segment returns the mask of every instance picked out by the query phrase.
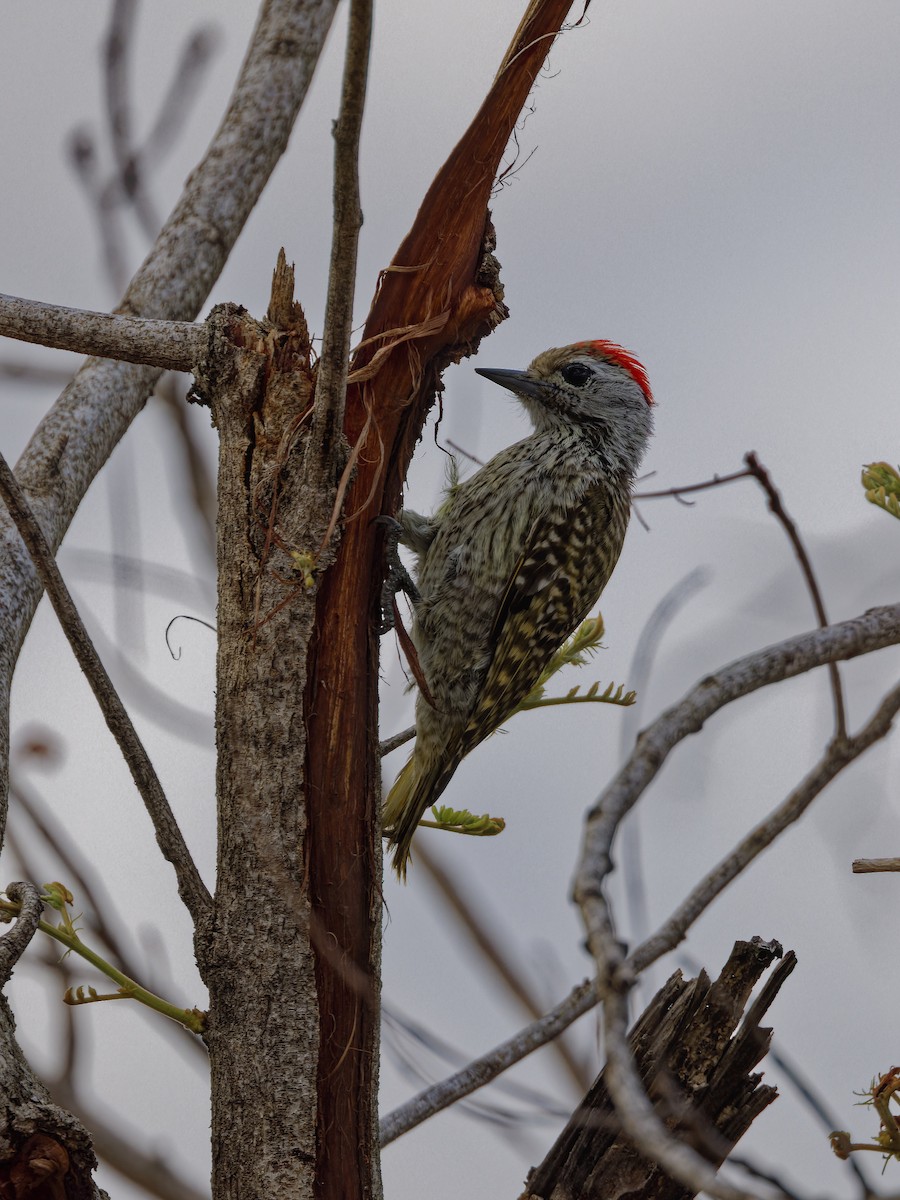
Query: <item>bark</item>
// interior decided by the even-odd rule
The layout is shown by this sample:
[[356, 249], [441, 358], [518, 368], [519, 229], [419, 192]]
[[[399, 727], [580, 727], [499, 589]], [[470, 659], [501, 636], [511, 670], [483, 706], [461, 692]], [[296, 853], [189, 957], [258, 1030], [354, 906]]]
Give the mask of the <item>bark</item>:
[[210, 396], [219, 442], [217, 740], [218, 850], [215, 916], [209, 935], [200, 940], [200, 965], [212, 996], [207, 1037], [212, 1073], [213, 1196], [247, 1199], [277, 1196], [286, 1200], [313, 1196], [316, 1159], [316, 1104], [319, 1028], [313, 952], [310, 942], [309, 872], [304, 857], [306, 810], [304, 804], [305, 715], [301, 701], [307, 648], [314, 619], [314, 594], [297, 571], [289, 551], [319, 545], [331, 508], [333, 488], [315, 496], [296, 437], [298, 420], [308, 408], [312, 392], [308, 337], [302, 319], [278, 334], [233, 305], [212, 314], [210, 351], [198, 384]]
[[[15, 1021], [5, 998], [0, 995], [0, 1043], [9, 1049], [0, 1058], [0, 1092], [6, 1111], [6, 1119], [0, 1133], [0, 1195], [5, 1200], [62, 1200], [95, 1200], [106, 1195], [95, 1187], [92, 1177], [96, 1162], [88, 1133], [77, 1119], [53, 1103], [45, 1087], [36, 1081], [15, 1039]], [[36, 932], [42, 909], [40, 894], [33, 885], [15, 882], [8, 885], [6, 891], [10, 899], [20, 904], [21, 909], [12, 926], [0, 939], [0, 986], [5, 987], [15, 966]]]
[[408, 234], [380, 282], [349, 376], [343, 426], [353, 478], [343, 509], [339, 552], [317, 591], [315, 635], [310, 645], [304, 700], [307, 728], [308, 859], [321, 1019], [317, 1151], [321, 1168], [317, 1196], [334, 1200], [369, 1196], [377, 1184], [377, 984], [381, 906], [379, 825], [380, 765], [378, 750], [378, 640], [374, 632], [383, 573], [382, 537], [372, 518], [395, 511], [413, 450], [437, 391], [444, 366], [476, 351], [478, 344], [505, 316], [487, 207], [498, 165], [516, 120], [569, 7], [569, 0], [540, 0], [529, 7], [485, 102], [431, 185]]
[[0, 1195], [5, 1199], [26, 1196], [36, 1200], [107, 1200], [106, 1194], [93, 1183], [92, 1172], [97, 1166], [88, 1133], [76, 1118], [52, 1102], [46, 1088], [35, 1078], [16, 1041], [14, 1018], [4, 997], [0, 996], [0, 1045], [4, 1046], [0, 1059], [0, 1089], [5, 1115], [0, 1135]]
[[[712, 983], [705, 972], [688, 982], [677, 971], [659, 991], [631, 1032], [630, 1041], [642, 1081], [667, 1129], [717, 1167], [722, 1163], [759, 1113], [777, 1097], [776, 1089], [761, 1084], [761, 1075], [752, 1071], [768, 1050], [773, 1032], [758, 1025], [796, 961], [793, 951], [783, 958], [753, 1005], [743, 1014], [753, 987], [775, 959], [782, 957], [780, 944], [757, 939], [737, 943], [719, 978]], [[686, 1200], [695, 1193], [665, 1174], [658, 1165], [642, 1157], [622, 1131], [602, 1071], [541, 1165], [531, 1172], [522, 1200], [598, 1200], [627, 1194], [630, 1200]]]

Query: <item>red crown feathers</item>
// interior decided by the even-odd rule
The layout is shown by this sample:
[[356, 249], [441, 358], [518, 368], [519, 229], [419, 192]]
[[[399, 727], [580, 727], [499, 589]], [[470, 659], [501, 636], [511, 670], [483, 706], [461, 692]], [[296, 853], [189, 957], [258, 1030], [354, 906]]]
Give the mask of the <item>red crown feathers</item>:
[[600, 339], [576, 344], [592, 355], [606, 359], [624, 369], [641, 389], [649, 405], [653, 406], [654, 402], [647, 374], [642, 364], [628, 351], [621, 346], [610, 341]]

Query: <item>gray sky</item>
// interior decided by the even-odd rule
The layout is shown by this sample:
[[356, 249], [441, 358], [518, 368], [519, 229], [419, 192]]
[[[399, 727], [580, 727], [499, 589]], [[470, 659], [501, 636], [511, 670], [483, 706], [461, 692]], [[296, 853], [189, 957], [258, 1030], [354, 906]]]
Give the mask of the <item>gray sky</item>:
[[[646, 364], [659, 406], [647, 488], [689, 483], [737, 469], [746, 450], [758, 450], [808, 540], [834, 620], [898, 598], [900, 527], [865, 503], [857, 480], [862, 462], [898, 459], [896, 343], [900, 298], [900, 235], [897, 222], [900, 7], [890, 1], [593, 2], [589, 20], [557, 42], [518, 134], [524, 164], [492, 206], [511, 317], [481, 349], [480, 364], [520, 368], [545, 347], [598, 336], [622, 342]], [[737, 937], [778, 937], [801, 961], [771, 1013], [779, 1044], [798, 1060], [858, 1136], [875, 1130], [852, 1096], [895, 1057], [891, 959], [879, 935], [897, 892], [890, 877], [850, 878], [851, 857], [898, 851], [896, 740], [873, 751], [701, 921], [687, 950], [714, 972]], [[484, 842], [432, 837], [553, 1003], [590, 970], [567, 893], [584, 811], [619, 762], [622, 711], [586, 709], [523, 714], [462, 765], [445, 802], [507, 817], [505, 836]], [[571, 682], [626, 682], [639, 632], [662, 595], [698, 564], [711, 568], [711, 581], [673, 623], [641, 699], [643, 724], [718, 664], [813, 625], [812, 611], [786, 540], [753, 484], [742, 482], [684, 505], [646, 501], [603, 602], [608, 649]], [[95, 6], [20, 6], [6, 14], [0, 61], [10, 119], [0, 129], [3, 162], [0, 290], [75, 306], [107, 308], [115, 301], [99, 263], [93, 217], [65, 160], [64, 143], [75, 126], [102, 126], [98, 49], [108, 10]], [[519, 18], [521, 4], [384, 0], [378, 9], [362, 164], [363, 210], [357, 321], [436, 170], [476, 109]], [[827, 740], [831, 710], [823, 673], [744, 701], [679, 750], [643, 801], [639, 815], [651, 921], [663, 919], [696, 879], [797, 783]], [[122, 920], [135, 930], [159, 925], [163, 943], [152, 952], [187, 1003], [203, 1003], [169, 870], [152, 856], [151, 837], [124, 767], [115, 763], [68, 652], [42, 608], [16, 680], [15, 727], [39, 720], [66, 734], [65, 767], [36, 781], [81, 846], [97, 856]], [[278, 246], [297, 264], [298, 292], [314, 329], [321, 326], [330, 219], [331, 120], [337, 113], [343, 10], [289, 150], [208, 304], [232, 299], [262, 313]], [[111, 637], [115, 627], [109, 573], [89, 581], [83, 551], [109, 549], [113, 511], [116, 549], [210, 577], [185, 518], [170, 429], [159, 404], [149, 405], [80, 511], [60, 557], [89, 613]], [[412, 866], [408, 888], [387, 888], [385, 998], [467, 1053], [481, 1053], [521, 1025]], [[116, 1004], [77, 1012], [98, 1053], [91, 1073], [102, 1105], [202, 1184], [206, 1174], [207, 1117], [199, 1074], [165, 1047], [156, 1026]], [[187, 29], [215, 18], [223, 38], [203, 95], [152, 188], [163, 215], [210, 137], [229, 93], [254, 16], [252, 4], [153, 1], [139, 22], [135, 111], [146, 129]], [[499, 1143], [490, 1127], [448, 1113], [389, 1148], [383, 1165], [391, 1199], [466, 1192], [511, 1197], [556, 1134], [552, 1123]], [[181, 584], [120, 609], [128, 658], [176, 703], [211, 712], [214, 648], [207, 630], [181, 625], [182, 659], [172, 662], [162, 635], [178, 611], [213, 619], [209, 588]], [[743, 1144], [807, 1192], [850, 1193], [822, 1132], [789, 1093], [761, 1118]], [[211, 735], [199, 749], [158, 727], [139, 706], [136, 713], [190, 839], [208, 873], [214, 857]], [[463, 364], [447, 373], [441, 436], [484, 458], [528, 431], [514, 401]], [[20, 971], [14, 987], [23, 1041], [37, 1055], [59, 1019], [55, 996]], [[897, 651], [845, 668], [852, 726], [865, 720], [897, 672]], [[4, 454], [16, 455], [54, 393], [32, 386], [3, 384]], [[428, 431], [410, 480], [410, 504], [425, 510], [438, 499], [445, 462]], [[393, 644], [385, 643], [384, 733], [408, 724], [411, 708]], [[570, 1101], [551, 1060], [535, 1059], [516, 1076]], [[385, 1110], [411, 1091], [389, 1061], [384, 1070]], [[68, 356], [5, 345], [4, 357], [56, 363]], [[614, 884], [622, 933], [630, 934], [619, 873]], [[147, 248], [129, 228], [132, 269]], [[190, 413], [214, 456], [205, 413]], [[577, 1034], [584, 1046], [596, 1035], [588, 1017]]]

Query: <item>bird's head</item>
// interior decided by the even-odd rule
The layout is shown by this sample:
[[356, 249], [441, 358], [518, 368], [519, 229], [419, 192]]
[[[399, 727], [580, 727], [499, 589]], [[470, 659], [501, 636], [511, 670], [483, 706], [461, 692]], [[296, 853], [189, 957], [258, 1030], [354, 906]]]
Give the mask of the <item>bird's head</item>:
[[595, 340], [547, 350], [537, 356], [526, 370], [476, 369], [477, 373], [511, 391], [521, 400], [539, 433], [557, 431], [584, 437], [616, 467], [634, 476], [643, 456], [653, 425], [652, 415], [653, 399], [645, 370], [636, 358], [620, 346], [609, 341]]

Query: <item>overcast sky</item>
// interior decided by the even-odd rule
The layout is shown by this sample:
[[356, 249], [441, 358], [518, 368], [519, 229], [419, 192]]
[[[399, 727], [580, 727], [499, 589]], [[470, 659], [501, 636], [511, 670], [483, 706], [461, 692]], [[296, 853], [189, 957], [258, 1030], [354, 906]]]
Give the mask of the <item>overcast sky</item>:
[[[478, 365], [520, 368], [545, 347], [598, 336], [622, 342], [645, 363], [659, 407], [646, 488], [687, 484], [738, 469], [746, 450], [760, 453], [809, 543], [833, 620], [898, 599], [900, 526], [864, 502], [858, 479], [863, 462], [900, 459], [898, 420], [900, 8], [894, 1], [594, 0], [587, 20], [557, 41], [518, 132], [521, 168], [492, 205], [511, 318], [482, 346]], [[686, 947], [691, 956], [715, 973], [737, 937], [779, 938], [801, 961], [771, 1012], [778, 1045], [798, 1061], [856, 1136], [875, 1132], [853, 1094], [896, 1058], [893, 957], [884, 935], [898, 885], [891, 877], [851, 878], [851, 858], [899, 851], [897, 739], [874, 750], [701, 921]], [[162, 634], [177, 612], [214, 619], [209, 563], [198, 545], [177, 473], [178, 453], [163, 408], [151, 402], [79, 512], [60, 557], [91, 620], [162, 693], [157, 711], [135, 691], [136, 716], [208, 879], [214, 859], [212, 713], [214, 649], [209, 631], [181, 623], [181, 660], [172, 662]], [[553, 1003], [590, 970], [568, 892], [584, 812], [620, 760], [623, 711], [588, 708], [523, 714], [464, 763], [445, 802], [506, 816], [505, 836], [481, 842], [433, 835], [431, 841]], [[672, 623], [641, 696], [641, 725], [721, 663], [815, 624], [796, 564], [758, 489], [746, 481], [683, 504], [645, 501], [603, 603], [608, 649], [567, 683], [629, 679], [636, 640], [661, 597], [696, 566], [709, 568], [709, 580]], [[103, 129], [99, 52], [107, 6], [21, 5], [6, 12], [0, 56], [4, 93], [0, 290], [69, 305], [108, 309], [116, 300], [100, 261], [94, 216], [66, 160], [66, 144], [75, 128]], [[409, 226], [423, 192], [488, 88], [525, 0], [384, 1], [378, 6], [362, 155], [363, 211], [357, 318], [363, 320], [377, 277]], [[698, 877], [797, 783], [826, 743], [831, 711], [822, 672], [735, 705], [674, 755], [638, 812], [650, 921], [662, 921]], [[97, 858], [122, 920], [147, 944], [166, 987], [190, 1004], [204, 1002], [169, 868], [159, 862], [125, 768], [115, 763], [68, 652], [42, 608], [16, 680], [14, 730], [46, 723], [66, 737], [65, 767], [34, 780], [82, 848]], [[297, 266], [298, 292], [313, 329], [321, 329], [330, 219], [331, 122], [337, 110], [345, 9], [341, 11], [288, 153], [208, 302], [235, 300], [261, 315], [279, 246]], [[522, 1024], [412, 866], [408, 888], [388, 884], [384, 998], [468, 1055], [483, 1052]], [[91, 1075], [102, 1107], [202, 1186], [207, 1176], [207, 1114], [201, 1073], [163, 1048], [157, 1024], [114, 1004], [75, 1013], [98, 1049]], [[180, 139], [152, 182], [161, 217], [213, 133], [240, 63], [254, 16], [250, 3], [152, 0], [140, 20], [134, 76], [138, 128], [149, 127], [187, 31], [212, 20], [220, 30], [219, 52]], [[518, 1125], [512, 1139], [462, 1115], [445, 1114], [389, 1148], [383, 1162], [390, 1200], [460, 1194], [513, 1197], [556, 1133], [555, 1124]], [[742, 1144], [806, 1193], [851, 1194], [819, 1128], [787, 1088]], [[515, 401], [462, 364], [448, 371], [440, 436], [484, 459], [528, 430]], [[19, 972], [14, 985], [22, 1039], [39, 1061], [61, 1018], [42, 977]], [[16, 456], [55, 392], [20, 382], [2, 384], [4, 454]], [[864, 722], [898, 672], [897, 650], [846, 667], [851, 726]], [[148, 566], [143, 590], [114, 607], [111, 568], [88, 553], [112, 548], [199, 578], [163, 580]], [[410, 504], [425, 511], [439, 498], [445, 459], [428, 430], [410, 479]], [[385, 642], [383, 733], [408, 725], [412, 706], [392, 641]], [[573, 1105], [552, 1061], [538, 1058], [514, 1076]], [[385, 1059], [383, 1109], [402, 1101], [414, 1087]], [[5, 344], [2, 359], [68, 365], [72, 357]], [[619, 872], [613, 886], [623, 937], [633, 933]], [[212, 462], [216, 449], [205, 412], [190, 412]], [[137, 230], [127, 228], [130, 271], [147, 250]], [[191, 707], [200, 747], [176, 735], [191, 723], [175, 705]], [[586, 1048], [597, 1035], [588, 1017], [577, 1034]], [[388, 783], [405, 758], [401, 750], [385, 763]], [[135, 1194], [107, 1175], [116, 1196]]]

